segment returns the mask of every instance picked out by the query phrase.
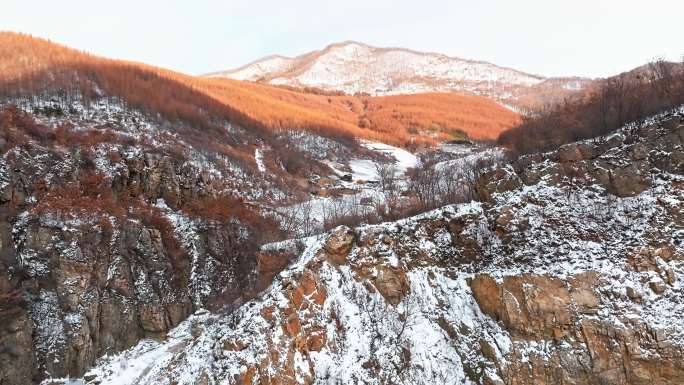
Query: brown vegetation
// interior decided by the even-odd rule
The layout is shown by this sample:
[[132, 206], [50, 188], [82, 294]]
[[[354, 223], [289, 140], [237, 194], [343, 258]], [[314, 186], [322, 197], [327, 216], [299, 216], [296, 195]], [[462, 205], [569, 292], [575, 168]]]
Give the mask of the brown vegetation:
[[438, 140], [448, 140], [464, 136], [478, 140], [495, 138], [505, 129], [520, 123], [520, 117], [515, 113], [484, 98], [472, 96], [443, 93], [428, 93], [430, 94], [386, 96], [364, 99], [367, 106], [366, 112], [362, 118], [367, 118], [371, 129], [391, 135], [398, 133], [418, 134], [429, 135]]
[[568, 99], [556, 106], [543, 108], [524, 118], [521, 124], [501, 134], [497, 142], [520, 153], [527, 153], [552, 150], [563, 144], [606, 134], [630, 122], [636, 122], [658, 113], [684, 104], [684, 65], [657, 60], [644, 67], [598, 82], [589, 92], [573, 99]]
[[53, 187], [49, 189], [42, 180], [35, 183], [34, 187], [38, 193], [45, 194], [35, 207], [34, 212], [39, 214], [45, 212], [58, 212], [67, 217], [73, 217], [85, 213], [89, 215], [112, 215], [117, 218], [124, 218], [126, 213], [112, 192], [109, 180], [99, 173], [84, 171], [77, 181]]
[[225, 226], [238, 224], [250, 230], [250, 233], [254, 235], [253, 240], [258, 243], [262, 243], [279, 239], [282, 235], [276, 222], [271, 218], [264, 217], [260, 215], [252, 208], [240, 198], [231, 196], [206, 197], [194, 200], [186, 205], [183, 209], [184, 213], [191, 217], [220, 223]]
[[196, 217], [221, 222], [226, 222], [232, 219], [237, 219], [248, 223], [252, 223], [256, 221], [256, 217], [254, 213], [246, 208], [242, 199], [230, 196], [212, 197], [203, 198], [194, 200], [184, 208], [185, 213], [192, 217]]
[[[23, 98], [27, 100], [45, 95], [58, 95], [67, 102], [72, 98], [82, 97], [86, 103], [103, 95], [119, 97], [129, 106], [160, 114], [170, 120], [182, 120], [213, 135], [225, 135], [223, 128], [215, 119], [224, 119], [248, 129], [269, 132], [293, 128], [310, 130], [327, 136], [358, 137], [383, 141], [397, 145], [406, 146], [417, 141], [429, 143], [448, 138], [455, 132], [461, 132], [476, 139], [493, 139], [503, 130], [516, 124], [518, 116], [493, 102], [480, 97], [451, 94], [434, 94], [372, 98], [364, 95], [352, 96], [321, 92], [313, 89], [301, 91], [227, 79], [193, 77], [141, 64], [100, 58], [40, 39], [13, 33], [0, 33], [0, 97]], [[209, 139], [202, 139], [208, 144], [216, 142]]]
[[132, 138], [122, 136], [109, 129], [99, 130], [77, 131], [70, 123], [61, 124], [53, 129], [39, 123], [29, 114], [12, 105], [0, 109], [0, 140], [5, 146], [0, 145], [0, 153], [9, 148], [26, 143], [30, 138], [43, 145], [56, 144], [73, 148], [89, 149], [101, 143], [120, 143], [130, 145], [136, 144]]

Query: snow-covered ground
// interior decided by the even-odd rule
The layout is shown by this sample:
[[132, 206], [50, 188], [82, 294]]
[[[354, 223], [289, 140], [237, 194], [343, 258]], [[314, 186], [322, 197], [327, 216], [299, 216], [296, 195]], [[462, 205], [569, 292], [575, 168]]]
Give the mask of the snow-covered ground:
[[[363, 147], [389, 157], [394, 166], [397, 178], [403, 178], [406, 172], [409, 168], [416, 167], [420, 162], [417, 156], [403, 149], [382, 143], [363, 140], [361, 144]], [[359, 158], [355, 158], [348, 161], [348, 165], [351, 170], [350, 173], [343, 171], [340, 164], [333, 162], [326, 162], [338, 176], [343, 176], [347, 174], [352, 174], [352, 183], [363, 182], [377, 182], [379, 178], [378, 169], [379, 161], [375, 159]], [[347, 183], [345, 187], [353, 188], [354, 186]]]
[[[320, 231], [324, 223], [332, 216], [342, 216], [354, 213], [361, 214], [375, 210], [374, 205], [383, 202], [386, 198], [377, 183], [379, 178], [378, 171], [379, 160], [366, 158], [352, 158], [342, 165], [338, 162], [324, 161], [336, 175], [337, 179], [336, 183], [339, 188], [345, 190], [342, 194], [334, 196], [313, 196], [310, 200], [278, 209], [282, 214], [296, 217], [299, 222], [306, 222], [311, 224], [315, 231]], [[419, 161], [415, 155], [403, 149], [377, 142], [363, 141], [362, 146], [392, 159], [396, 170], [396, 177], [400, 183], [404, 183], [406, 170], [417, 165]], [[351, 180], [344, 180], [347, 175], [351, 175]]]
[[[470, 290], [464, 276], [450, 277], [441, 269], [423, 268], [412, 271], [409, 275], [412, 295], [396, 308], [388, 305], [378, 292], [369, 292], [367, 286], [355, 279], [353, 270], [348, 266], [335, 267], [325, 262], [317, 273], [327, 294], [325, 303], [317, 312], [321, 316], [315, 318], [316, 327], [322, 327], [330, 336], [328, 341], [339, 341], [338, 351], [325, 349], [304, 354], [296, 350], [293, 359], [298, 383], [304, 383], [304, 378], [313, 376], [317, 383], [352, 383], [361, 378], [369, 379], [360, 364], [373, 358], [386, 367], [401, 360], [402, 346], [410, 347], [413, 362], [420, 363], [422, 380], [453, 384], [470, 383], [465, 376], [459, 350], [474, 346], [472, 338], [484, 339], [505, 349], [510, 345], [507, 335], [482, 313], [470, 297]], [[320, 238], [309, 243], [305, 252], [289, 268], [282, 272], [260, 300], [245, 305], [233, 316], [196, 314], [174, 329], [164, 342], [146, 340], [118, 355], [105, 357], [85, 377], [95, 376], [104, 385], [161, 384], [164, 378], [171, 378], [179, 384], [193, 384], [205, 373], [215, 376], [214, 370], [221, 370], [222, 384], [230, 384], [233, 376], [244, 372], [247, 365], [259, 362], [271, 343], [288, 346], [289, 335], [264, 317], [264, 309], [274, 305], [277, 319], [281, 316], [279, 309], [290, 305], [285, 282], [295, 281], [314, 264], [326, 238]], [[436, 322], [440, 317], [472, 329], [476, 333], [454, 345]], [[231, 352], [216, 350], [215, 345], [228, 346], [228, 341], [248, 341], [243, 349]], [[342, 330], [337, 329], [330, 313], [343, 324]], [[284, 360], [286, 351], [282, 351], [277, 360]], [[401, 374], [386, 372], [384, 376], [393, 377]], [[273, 374], [280, 370], [273, 361]], [[353, 260], [364, 258], [360, 255], [349, 257]], [[496, 353], [503, 356], [507, 349]]]
[[263, 153], [261, 148], [256, 148], [255, 151], [254, 156], [259, 172], [263, 173], [267, 171], [265, 166], [264, 164]]
[[[322, 196], [312, 196], [309, 200], [277, 209], [282, 214], [288, 216], [295, 216], [299, 222], [306, 222], [310, 224], [306, 229], [315, 228], [317, 232], [322, 229], [323, 224], [332, 216], [360, 215], [375, 211], [378, 204], [384, 204], [387, 199], [387, 192], [383, 191], [380, 184], [379, 167], [386, 167], [390, 164], [394, 171], [394, 180], [397, 190], [392, 193], [395, 198], [408, 188], [407, 171], [421, 164], [418, 156], [404, 149], [378, 142], [362, 141], [361, 145], [367, 149], [382, 155], [377, 157], [354, 158], [336, 161], [324, 161], [333, 171], [336, 177], [333, 189], [342, 192], [337, 194]], [[482, 157], [500, 157], [500, 151], [496, 149], [487, 150], [471, 145], [459, 145], [457, 146], [445, 146], [439, 149], [450, 162], [460, 162], [461, 167], [467, 168]], [[437, 164], [438, 169], [441, 170], [441, 164]]]
[[[312, 196], [310, 200], [277, 209], [282, 215], [295, 216], [299, 222], [308, 222], [307, 229], [315, 228], [319, 232], [330, 217], [337, 216], [360, 215], [373, 212], [378, 205], [386, 203], [388, 192], [383, 191], [380, 182], [379, 168], [391, 165], [394, 170], [394, 182], [397, 190], [392, 192], [394, 199], [405, 199], [400, 195], [409, 188], [407, 171], [420, 165], [419, 156], [404, 149], [382, 143], [362, 140], [360, 144], [367, 149], [382, 155], [378, 157], [357, 157], [335, 161], [324, 161], [333, 171], [336, 177], [334, 189], [341, 191], [340, 195]], [[502, 159], [503, 153], [500, 148], [488, 148], [477, 145], [465, 144], [445, 144], [433, 150], [439, 154], [443, 160], [435, 164], [436, 171], [443, 173], [451, 173], [452, 181], [463, 180], [468, 177], [467, 172], [481, 159], [496, 161]]]
[[416, 155], [409, 152], [403, 149], [382, 143], [366, 141], [362, 141], [361, 144], [365, 147], [374, 151], [388, 155], [395, 159], [395, 167], [399, 175], [404, 175], [406, 171], [410, 168], [416, 167], [419, 164], [419, 160]]

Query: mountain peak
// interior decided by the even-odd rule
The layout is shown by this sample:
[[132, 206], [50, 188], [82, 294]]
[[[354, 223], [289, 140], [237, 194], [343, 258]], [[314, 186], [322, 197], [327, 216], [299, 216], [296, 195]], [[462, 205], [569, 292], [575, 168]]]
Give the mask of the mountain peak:
[[[457, 92], [489, 97], [505, 104], [524, 105], [538, 102], [535, 98], [529, 100], [530, 89], [538, 88], [546, 94], [564, 93], [566, 79], [555, 80], [546, 85], [548, 78], [496, 65], [488, 62], [458, 58], [438, 53], [422, 52], [404, 48], [382, 48], [350, 40], [330, 44], [322, 49], [291, 58], [277, 55], [268, 56], [236, 69], [214, 73], [207, 76], [229, 78], [302, 88], [311, 87], [331, 91], [341, 91], [349, 94], [362, 93], [377, 95], [410, 94], [426, 92]], [[580, 79], [581, 84], [588, 79]]]

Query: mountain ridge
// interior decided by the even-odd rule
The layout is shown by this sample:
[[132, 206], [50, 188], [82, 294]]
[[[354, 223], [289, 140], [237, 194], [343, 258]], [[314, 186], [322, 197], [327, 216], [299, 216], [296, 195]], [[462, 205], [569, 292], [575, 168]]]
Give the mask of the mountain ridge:
[[587, 86], [592, 79], [580, 77], [546, 77], [480, 60], [467, 59], [434, 52], [426, 52], [400, 47], [378, 47], [351, 40], [330, 44], [323, 49], [311, 51], [297, 56], [270, 55], [233, 69], [209, 73], [205, 77], [222, 77], [303, 88], [310, 87], [331, 91], [339, 91], [349, 94], [391, 95], [424, 92], [461, 92], [488, 97], [500, 102], [518, 107], [527, 107], [544, 104], [550, 91], [559, 99]]
[[228, 72], [236, 72], [258, 63], [275, 58], [280, 59], [294, 60], [303, 59], [318, 53], [328, 51], [332, 48], [355, 44], [382, 51], [402, 51], [414, 54], [441, 56], [448, 58], [476, 64], [488, 64], [502, 69], [509, 70], [530, 76], [545, 79], [554, 78], [519, 70], [509, 66], [504, 66], [498, 65], [486, 60], [468, 59], [457, 56], [450, 55], [434, 51], [425, 51], [397, 46], [380, 47], [355, 40], [345, 40], [337, 42], [331, 43], [319, 50], [314, 50], [298, 55], [291, 56], [280, 54], [270, 54], [250, 62], [244, 65], [225, 70], [206, 73], [199, 76], [208, 76]]

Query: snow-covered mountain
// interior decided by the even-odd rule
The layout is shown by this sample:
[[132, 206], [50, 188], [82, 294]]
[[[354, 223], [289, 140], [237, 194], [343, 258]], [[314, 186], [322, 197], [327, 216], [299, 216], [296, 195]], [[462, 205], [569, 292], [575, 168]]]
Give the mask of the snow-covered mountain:
[[374, 95], [405, 94], [428, 92], [463, 92], [486, 96], [514, 104], [526, 102], [524, 96], [531, 90], [553, 90], [562, 94], [583, 88], [590, 80], [581, 78], [547, 78], [484, 62], [451, 57], [442, 54], [419, 52], [401, 48], [378, 48], [356, 42], [349, 41], [330, 45], [322, 50], [291, 58], [276, 55], [263, 58], [240, 68], [209, 74], [214, 77], [222, 77], [298, 87], [312, 87], [332, 91], [342, 91], [349, 94], [366, 93]]

